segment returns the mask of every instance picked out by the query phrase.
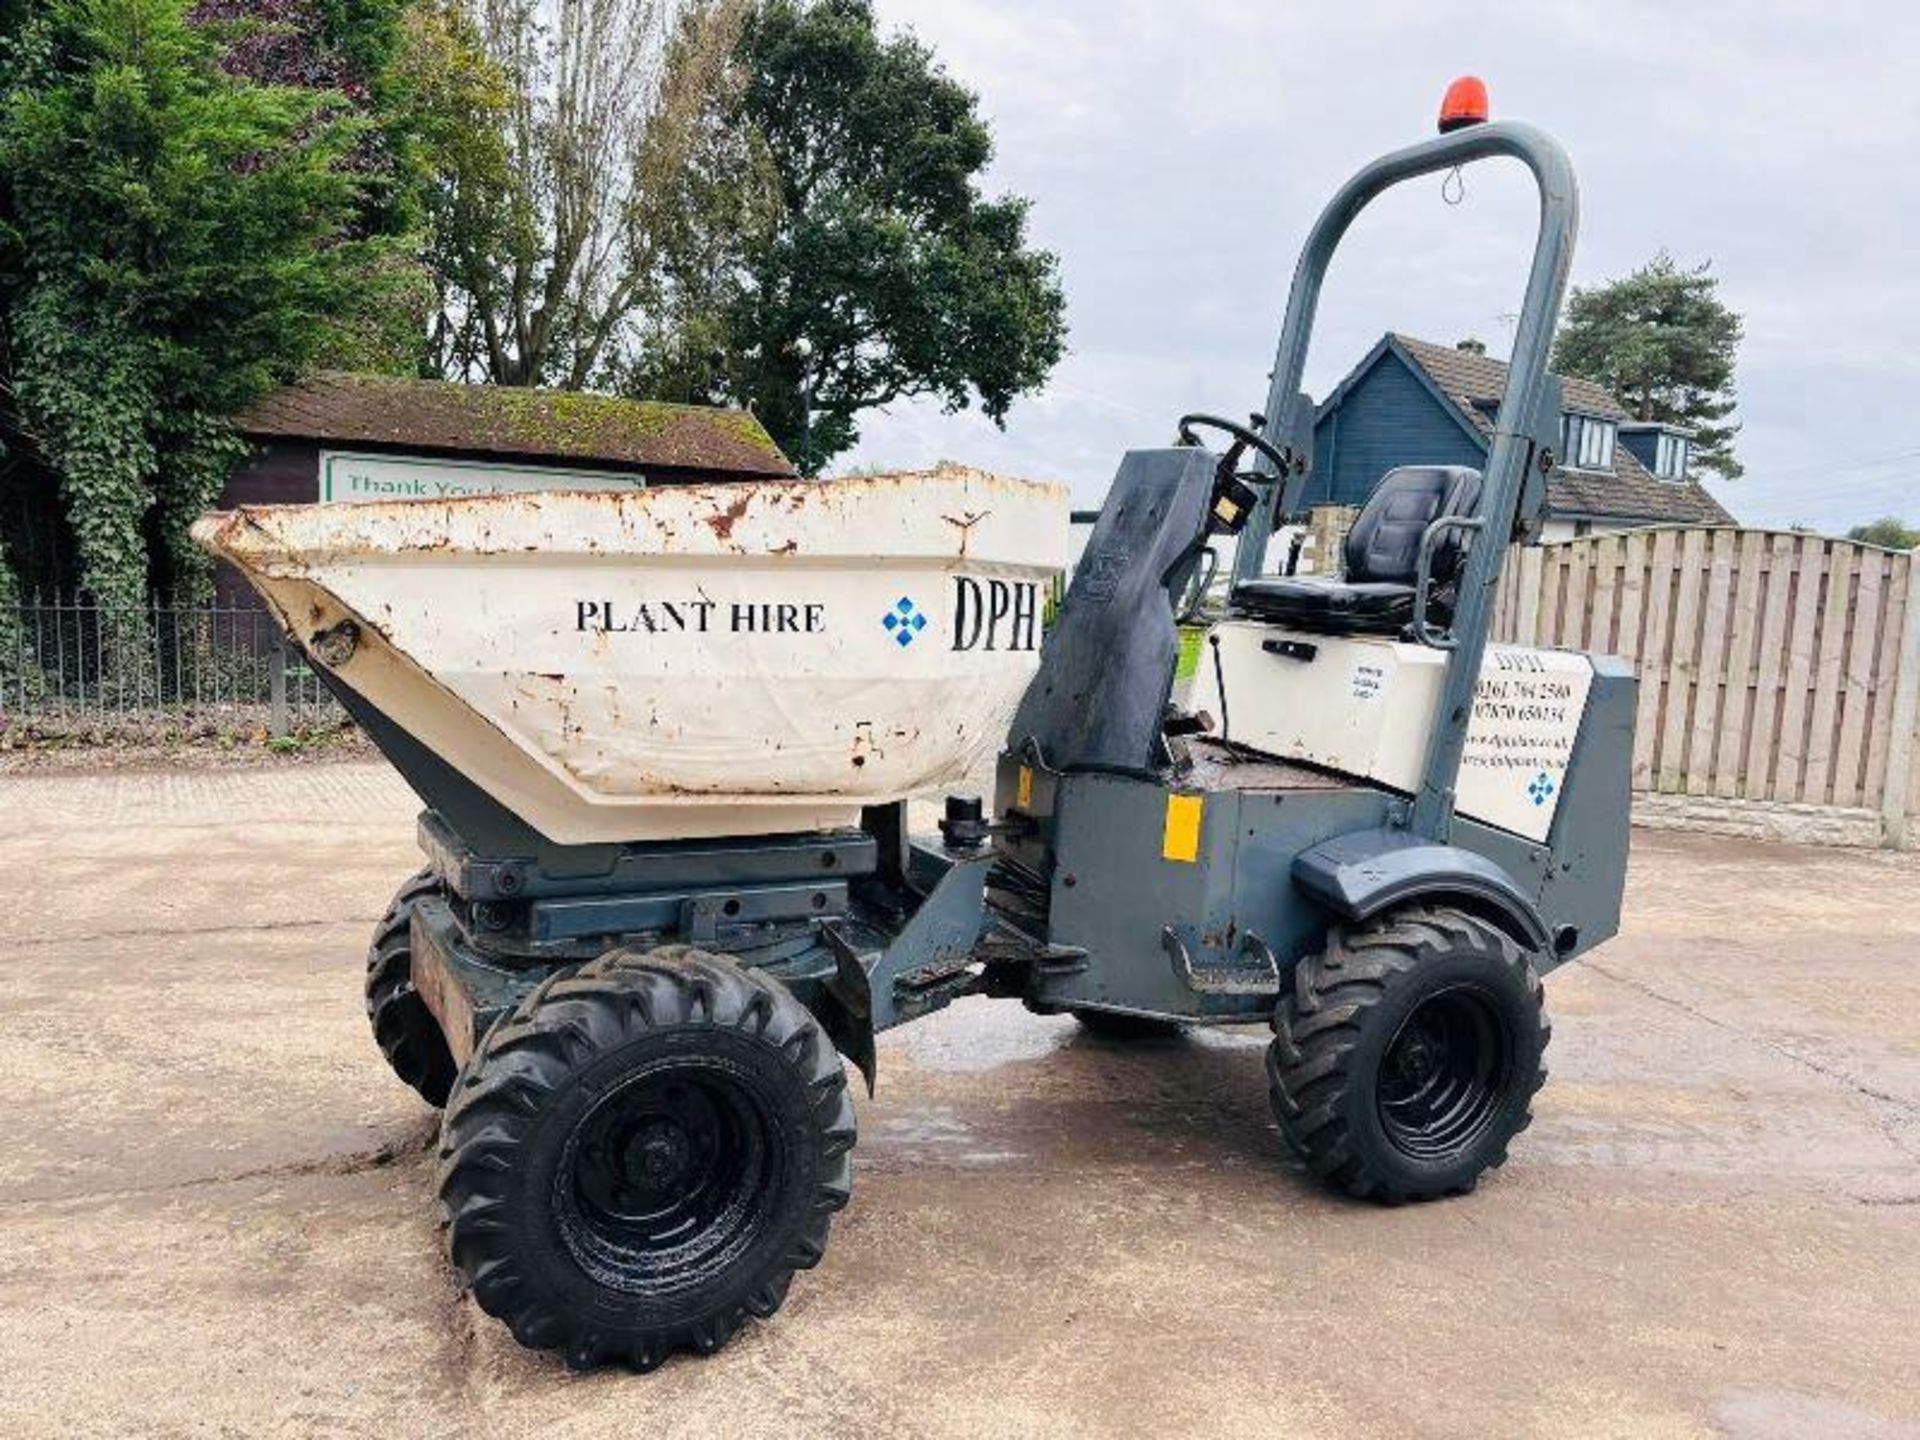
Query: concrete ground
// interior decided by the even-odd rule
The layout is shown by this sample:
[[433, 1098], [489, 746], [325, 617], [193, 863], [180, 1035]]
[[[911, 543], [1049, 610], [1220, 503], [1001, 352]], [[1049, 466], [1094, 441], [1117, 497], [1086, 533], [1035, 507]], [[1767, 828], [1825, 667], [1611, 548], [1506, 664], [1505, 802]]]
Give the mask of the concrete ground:
[[462, 1296], [439, 1250], [427, 1162], [436, 1119], [386, 1072], [366, 1032], [358, 985], [368, 926], [414, 863], [409, 797], [382, 767], [354, 764], [262, 773], [30, 778], [0, 780], [0, 865], [14, 876], [0, 929], [0, 1434], [787, 1435], [1920, 1435], [1920, 858], [1641, 834], [1622, 937], [1549, 981], [1553, 1076], [1509, 1165], [1468, 1199], [1386, 1212], [1330, 1199], [1302, 1180], [1269, 1125], [1256, 1033], [1122, 1049], [1008, 1006], [971, 1001], [883, 1043], [879, 1099], [861, 1104], [855, 1192], [823, 1267], [798, 1279], [784, 1312], [711, 1360], [678, 1359], [653, 1376], [570, 1376], [556, 1360], [524, 1352]]

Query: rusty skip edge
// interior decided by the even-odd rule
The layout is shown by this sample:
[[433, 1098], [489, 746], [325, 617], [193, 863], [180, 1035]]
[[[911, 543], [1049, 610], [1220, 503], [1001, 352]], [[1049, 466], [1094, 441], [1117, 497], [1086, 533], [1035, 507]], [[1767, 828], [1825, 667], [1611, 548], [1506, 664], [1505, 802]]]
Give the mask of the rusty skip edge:
[[[974, 529], [994, 515], [996, 499], [1057, 509], [1064, 544], [1067, 487], [949, 465], [931, 470], [830, 481], [776, 480], [612, 491], [563, 489], [320, 506], [316, 504], [249, 506], [204, 515], [191, 528], [195, 542], [244, 569], [253, 566], [284, 575], [347, 556], [458, 554], [485, 556], [521, 554], [665, 555], [679, 542], [692, 554], [789, 555], [802, 551], [801, 539], [780, 525], [780, 515], [832, 515], [884, 500], [897, 520], [901, 501], [925, 497], [937, 510], [956, 559], [967, 560]], [[861, 526], [850, 532], [880, 542], [888, 539], [884, 526]], [[836, 547], [832, 558], [842, 562], [863, 557]], [[740, 537], [743, 521], [758, 535], [752, 543]], [[288, 531], [315, 530], [309, 545]], [[325, 526], [312, 523], [315, 510], [328, 512]], [[876, 547], [870, 558], [881, 562], [890, 556]]]

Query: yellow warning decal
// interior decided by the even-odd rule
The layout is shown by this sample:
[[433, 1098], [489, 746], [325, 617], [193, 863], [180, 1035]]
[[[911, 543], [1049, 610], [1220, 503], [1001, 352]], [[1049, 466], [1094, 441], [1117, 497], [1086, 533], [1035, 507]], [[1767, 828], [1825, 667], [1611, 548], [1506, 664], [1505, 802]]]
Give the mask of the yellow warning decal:
[[1029, 767], [1023, 766], [1018, 770], [1016, 806], [1024, 809], [1031, 806], [1033, 793], [1033, 770]]
[[1198, 857], [1203, 807], [1203, 796], [1170, 794], [1167, 803], [1162, 852], [1164, 860], [1194, 864]]

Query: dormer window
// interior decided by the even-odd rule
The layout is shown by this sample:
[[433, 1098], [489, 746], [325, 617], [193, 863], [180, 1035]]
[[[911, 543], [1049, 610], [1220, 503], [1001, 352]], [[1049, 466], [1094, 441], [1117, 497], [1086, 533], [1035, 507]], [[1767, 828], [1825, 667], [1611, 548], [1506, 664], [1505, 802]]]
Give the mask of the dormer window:
[[1686, 483], [1691, 457], [1691, 430], [1663, 421], [1632, 421], [1620, 427], [1621, 442], [1648, 472], [1656, 478], [1675, 484]]
[[1686, 436], [1669, 430], [1663, 430], [1658, 436], [1655, 452], [1655, 462], [1652, 468], [1656, 477], [1671, 480], [1681, 480], [1686, 477], [1689, 457], [1689, 441]]
[[1563, 418], [1562, 435], [1563, 463], [1571, 469], [1606, 472], [1612, 470], [1617, 427], [1615, 421], [1568, 411]]

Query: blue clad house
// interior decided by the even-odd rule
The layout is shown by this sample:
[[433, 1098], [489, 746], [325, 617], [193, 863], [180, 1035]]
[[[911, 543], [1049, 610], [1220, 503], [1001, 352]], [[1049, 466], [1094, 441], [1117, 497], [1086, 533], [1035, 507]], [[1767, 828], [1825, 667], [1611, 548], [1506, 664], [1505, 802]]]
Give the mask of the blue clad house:
[[[1484, 468], [1507, 366], [1475, 350], [1442, 346], [1388, 333], [1317, 409], [1314, 461], [1303, 504], [1362, 506], [1385, 471], [1404, 464], [1444, 464]], [[1730, 525], [1734, 520], [1688, 471], [1689, 432], [1679, 427], [1635, 421], [1612, 394], [1589, 381], [1562, 379], [1561, 462], [1548, 478], [1546, 540], [1653, 524]]]

